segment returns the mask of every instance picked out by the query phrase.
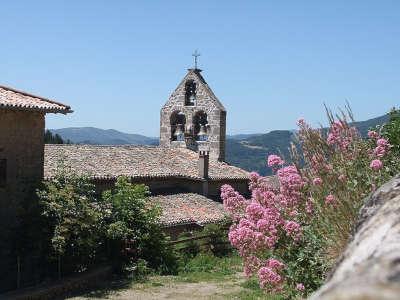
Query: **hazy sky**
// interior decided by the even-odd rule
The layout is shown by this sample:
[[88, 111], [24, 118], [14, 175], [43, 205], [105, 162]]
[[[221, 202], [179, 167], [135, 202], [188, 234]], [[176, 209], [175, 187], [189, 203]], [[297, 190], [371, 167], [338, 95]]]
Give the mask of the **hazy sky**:
[[265, 0], [253, 1], [178, 1], [172, 0], [148, 1], [39, 1], [22, 1], [14, 0], [1, 2], [0, 27], [0, 83], [70, 104], [75, 112], [70, 115], [47, 116], [47, 128], [79, 126], [92, 126], [154, 136], [158, 136], [160, 109], [192, 64], [192, 53], [197, 47], [201, 53], [200, 63], [205, 79], [228, 110], [228, 133], [266, 132], [270, 130], [294, 128], [297, 118], [303, 117], [315, 124], [325, 120], [323, 102], [334, 108], [344, 105], [346, 99], [350, 102], [357, 119], [362, 120], [377, 116], [400, 104], [400, 0], [350, 1], [269, 1]]

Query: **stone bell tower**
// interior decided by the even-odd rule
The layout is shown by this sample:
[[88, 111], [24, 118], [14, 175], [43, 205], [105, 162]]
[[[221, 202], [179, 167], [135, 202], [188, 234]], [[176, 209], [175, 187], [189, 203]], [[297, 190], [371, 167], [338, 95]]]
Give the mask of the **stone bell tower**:
[[201, 74], [201, 70], [197, 68], [197, 58], [196, 60], [195, 67], [188, 70], [189, 71], [161, 109], [160, 124], [160, 146], [165, 147], [178, 147], [187, 148], [197, 152], [206, 143], [210, 150], [210, 159], [224, 161], [225, 157], [226, 125], [226, 111], [224, 107], [214, 94], [204, 79]]

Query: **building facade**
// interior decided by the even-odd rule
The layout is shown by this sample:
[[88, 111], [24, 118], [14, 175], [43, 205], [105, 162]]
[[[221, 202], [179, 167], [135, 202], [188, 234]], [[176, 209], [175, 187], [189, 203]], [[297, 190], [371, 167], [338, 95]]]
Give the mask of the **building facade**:
[[70, 107], [41, 97], [36, 96], [4, 86], [0, 86], [0, 267], [3, 271], [0, 275], [0, 291], [15, 287], [16, 242], [14, 238], [21, 222], [25, 221], [21, 215], [21, 208], [30, 207], [30, 203], [35, 199], [34, 194], [44, 177], [44, 147], [45, 113], [61, 113], [65, 114], [71, 112]]
[[160, 146], [164, 147], [183, 148], [187, 148], [197, 152], [205, 144], [209, 148], [210, 154], [210, 159], [214, 160], [225, 161], [226, 125], [226, 110], [210, 88], [201, 74], [201, 69], [193, 68], [195, 69], [189, 69], [187, 74], [169, 98], [166, 104], [162, 107], [160, 115]]

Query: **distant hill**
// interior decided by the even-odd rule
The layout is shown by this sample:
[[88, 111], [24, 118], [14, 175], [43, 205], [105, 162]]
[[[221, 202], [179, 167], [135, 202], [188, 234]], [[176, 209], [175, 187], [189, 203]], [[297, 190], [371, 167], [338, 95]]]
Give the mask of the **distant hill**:
[[142, 135], [136, 134], [131, 134], [125, 133], [112, 129], [105, 130], [97, 128], [91, 127], [70, 127], [72, 128], [54, 129], [49, 129], [53, 134], [57, 134], [62, 137], [62, 139], [71, 141], [72, 143], [85, 144], [92, 144], [115, 145], [158, 145], [158, 138], [148, 137]]
[[[240, 167], [249, 171], [255, 171], [263, 175], [267, 175], [271, 174], [271, 170], [266, 167], [266, 157], [271, 154], [278, 154], [287, 159], [290, 157], [289, 152], [290, 143], [295, 137], [296, 131], [281, 130], [277, 130], [264, 134], [254, 135], [241, 139], [227, 139], [226, 156], [226, 161], [231, 164]], [[362, 136], [366, 137], [369, 128], [383, 124], [388, 121], [389, 117], [387, 114], [379, 117], [360, 122], [356, 122], [352, 124], [359, 130]]]
[[258, 133], [254, 134], [239, 134], [231, 135], [227, 135], [227, 139], [239, 140], [243, 140], [251, 137], [262, 135], [262, 133]]

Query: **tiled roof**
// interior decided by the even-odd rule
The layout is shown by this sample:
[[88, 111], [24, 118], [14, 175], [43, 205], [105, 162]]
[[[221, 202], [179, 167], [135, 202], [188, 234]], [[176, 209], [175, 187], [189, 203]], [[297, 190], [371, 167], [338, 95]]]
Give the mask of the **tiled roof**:
[[[198, 154], [191, 150], [179, 148], [168, 148], [145, 146], [117, 146], [71, 145], [45, 145], [45, 161], [44, 166], [45, 178], [53, 177], [60, 161], [66, 166], [71, 167], [75, 173], [83, 175], [89, 175], [97, 179], [111, 179], [120, 176], [127, 176], [132, 178], [177, 177], [185, 178], [200, 179], [198, 172]], [[209, 178], [213, 180], [234, 179], [249, 179], [248, 172], [236, 167], [220, 162], [210, 160], [209, 173]]]
[[150, 201], [160, 206], [162, 210], [160, 221], [161, 225], [168, 227], [183, 224], [194, 224], [203, 225], [211, 223], [215, 223], [224, 220], [227, 216], [222, 204], [207, 198], [201, 195], [189, 193], [182, 194], [164, 195], [150, 197]]
[[40, 97], [21, 91], [16, 90], [11, 88], [0, 85], [0, 110], [5, 108], [23, 110], [40, 111], [48, 113], [64, 113], [64, 114], [72, 112], [69, 106], [64, 105], [55, 101]]

